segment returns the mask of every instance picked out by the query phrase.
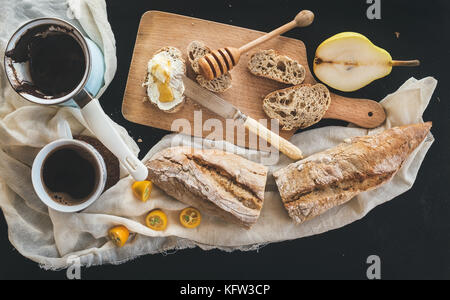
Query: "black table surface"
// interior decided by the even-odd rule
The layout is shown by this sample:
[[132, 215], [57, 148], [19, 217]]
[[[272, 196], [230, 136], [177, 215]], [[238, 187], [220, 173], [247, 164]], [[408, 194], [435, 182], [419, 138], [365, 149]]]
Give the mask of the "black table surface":
[[[316, 21], [311, 27], [290, 32], [285, 36], [301, 39], [306, 43], [310, 62], [317, 47], [326, 38], [343, 31], [356, 31], [368, 36], [374, 43], [388, 50], [395, 59], [420, 59], [423, 66], [416, 68], [397, 68], [387, 77], [349, 95], [379, 100], [393, 92], [410, 77], [421, 78], [432, 76], [439, 80], [439, 85], [424, 116], [425, 121], [434, 121], [433, 131], [436, 141], [428, 153], [412, 189], [406, 193], [372, 211], [363, 219], [343, 228], [313, 237], [268, 245], [255, 252], [239, 252], [203, 251], [199, 249], [182, 250], [168, 255], [148, 255], [119, 266], [101, 266], [82, 270], [82, 279], [335, 279], [366, 279], [367, 259], [370, 255], [378, 255], [381, 260], [382, 279], [450, 279], [450, 197], [449, 193], [450, 161], [450, 108], [449, 77], [450, 43], [450, 2], [446, 0], [416, 1], [406, 0], [381, 0], [381, 20], [369, 20], [366, 15], [370, 0], [327, 1], [323, 0], [231, 1], [187, 1], [169, 0], [165, 1], [107, 0], [109, 19], [116, 39], [118, 63], [116, 76], [101, 100], [102, 106], [112, 119], [125, 127], [135, 140], [141, 139], [141, 157], [168, 132], [131, 123], [123, 119], [121, 105], [140, 17], [148, 10], [160, 10], [268, 32], [288, 21], [301, 9], [310, 9], [316, 13]], [[38, 265], [21, 256], [10, 243], [4, 218], [0, 216], [0, 279], [66, 279], [66, 271], [54, 272], [41, 270]], [[322, 121], [318, 126], [346, 124], [334, 121]]]

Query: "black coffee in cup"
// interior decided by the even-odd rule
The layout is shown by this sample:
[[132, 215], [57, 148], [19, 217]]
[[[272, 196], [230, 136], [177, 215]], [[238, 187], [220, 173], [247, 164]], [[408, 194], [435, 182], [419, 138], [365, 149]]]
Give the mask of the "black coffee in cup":
[[29, 63], [29, 72], [31, 80], [27, 81], [23, 81], [17, 89], [21, 92], [25, 92], [40, 97], [44, 97], [49, 99], [62, 97], [73, 91], [80, 83], [85, 75], [86, 63], [84, 52], [76, 38], [70, 30], [60, 26], [54, 25], [40, 25], [28, 31], [20, 37], [13, 50], [6, 52], [6, 56], [11, 58], [16, 63]]
[[60, 204], [69, 206], [81, 204], [92, 196], [100, 182], [99, 175], [100, 170], [93, 154], [80, 147], [73, 145], [67, 145], [56, 149], [49, 153], [45, 159], [41, 170], [42, 174], [41, 176], [45, 190], [52, 199]]

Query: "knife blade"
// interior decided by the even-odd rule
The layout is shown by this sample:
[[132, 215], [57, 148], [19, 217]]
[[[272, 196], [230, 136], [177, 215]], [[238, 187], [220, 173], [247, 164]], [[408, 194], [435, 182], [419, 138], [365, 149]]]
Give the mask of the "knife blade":
[[274, 147], [292, 159], [297, 160], [302, 159], [303, 157], [301, 150], [291, 143], [270, 130], [255, 120], [241, 112], [239, 109], [227, 101], [215, 94], [205, 89], [184, 75], [182, 77], [185, 87], [184, 95], [194, 101], [225, 119], [230, 119], [243, 122], [245, 128], [268, 142]]
[[246, 119], [241, 111], [237, 108], [227, 101], [223, 99], [215, 94], [205, 89], [195, 82], [183, 74], [183, 80], [185, 87], [185, 96], [193, 100], [202, 106], [206, 108], [225, 119], [231, 119], [235, 120], [240, 117]]

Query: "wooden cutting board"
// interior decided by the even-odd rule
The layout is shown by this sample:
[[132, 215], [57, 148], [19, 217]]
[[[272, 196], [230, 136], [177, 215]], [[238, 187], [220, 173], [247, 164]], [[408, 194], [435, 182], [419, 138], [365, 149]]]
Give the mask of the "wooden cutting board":
[[[187, 134], [215, 139], [224, 139], [236, 144], [256, 148], [248, 143], [248, 132], [244, 138], [238, 138], [238, 133], [225, 135], [213, 125], [215, 123], [207, 120], [218, 119], [226, 129], [226, 122], [213, 113], [199, 106], [189, 99], [179, 112], [172, 114], [164, 113], [151, 104], [146, 98], [146, 90], [142, 85], [147, 73], [147, 63], [156, 51], [165, 46], [173, 46], [181, 50], [187, 63], [188, 77], [195, 78], [194, 74], [188, 62], [186, 51], [188, 44], [194, 40], [199, 40], [204, 42], [212, 49], [228, 46], [238, 47], [265, 34], [261, 32], [224, 24], [179, 15], [156, 11], [149, 11], [143, 15], [139, 28], [122, 107], [122, 112], [125, 118], [132, 122], [171, 131], [181, 131]], [[247, 69], [247, 63], [252, 53], [257, 52], [258, 47], [242, 57], [240, 62], [231, 72], [233, 80], [233, 87], [220, 96], [239, 108], [244, 113], [257, 120], [263, 120], [268, 128], [271, 128], [270, 123], [262, 108], [262, 100], [268, 94], [276, 90], [287, 87], [286, 85], [252, 75]], [[274, 49], [300, 62], [307, 70], [305, 83], [316, 83], [308, 66], [306, 48], [302, 41], [284, 37], [278, 37], [263, 44], [260, 49]], [[289, 139], [296, 131], [279, 131], [280, 136]], [[173, 124], [188, 124], [184, 127], [172, 126]], [[194, 123], [194, 114], [197, 114], [196, 123]], [[201, 110], [201, 120], [199, 116]]]

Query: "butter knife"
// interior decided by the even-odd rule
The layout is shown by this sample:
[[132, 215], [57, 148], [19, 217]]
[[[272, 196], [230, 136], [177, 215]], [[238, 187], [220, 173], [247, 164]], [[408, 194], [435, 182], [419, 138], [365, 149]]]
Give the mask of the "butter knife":
[[183, 80], [185, 87], [185, 96], [191, 99], [209, 110], [225, 119], [231, 119], [243, 123], [244, 127], [269, 143], [285, 155], [294, 160], [299, 160], [303, 158], [302, 152], [299, 148], [270, 130], [252, 118], [246, 115], [230, 103], [211, 92], [203, 88], [195, 82], [184, 75], [183, 76]]

